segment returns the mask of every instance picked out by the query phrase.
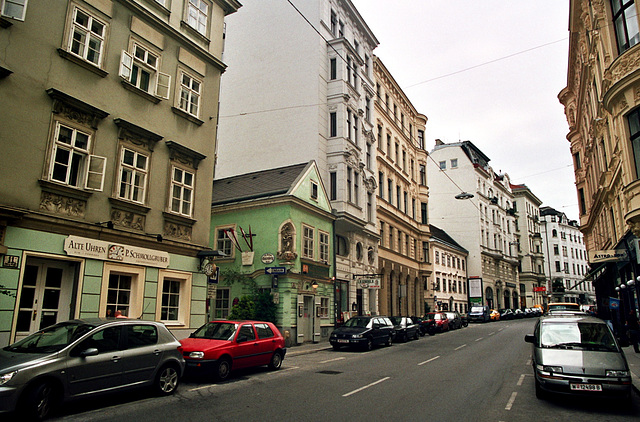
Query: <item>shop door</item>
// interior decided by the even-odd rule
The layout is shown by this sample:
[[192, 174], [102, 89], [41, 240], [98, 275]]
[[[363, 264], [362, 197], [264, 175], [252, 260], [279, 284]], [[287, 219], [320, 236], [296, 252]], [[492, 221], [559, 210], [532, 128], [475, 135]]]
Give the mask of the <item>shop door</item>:
[[70, 310], [75, 264], [58, 261], [37, 259], [28, 259], [24, 273], [19, 303], [19, 308], [16, 329], [16, 341], [32, 332], [71, 318]]

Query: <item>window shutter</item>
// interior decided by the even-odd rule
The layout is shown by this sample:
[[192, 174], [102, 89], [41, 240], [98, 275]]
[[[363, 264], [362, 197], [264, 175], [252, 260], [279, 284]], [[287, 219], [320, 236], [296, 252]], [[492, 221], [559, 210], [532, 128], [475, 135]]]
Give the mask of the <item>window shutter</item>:
[[104, 172], [107, 158], [99, 156], [91, 155], [88, 158], [88, 162], [87, 169], [85, 177], [85, 188], [89, 190], [99, 191], [103, 191], [104, 177]]
[[158, 72], [156, 82], [156, 96], [164, 99], [168, 99], [170, 90], [171, 81], [171, 77], [169, 74]]
[[124, 50], [122, 52], [119, 72], [119, 76], [129, 82], [131, 78], [133, 62], [133, 56], [129, 53]]
[[1, 14], [6, 17], [11, 18], [22, 21], [24, 21], [26, 13], [27, 5], [27, 0], [1, 0], [2, 6]]

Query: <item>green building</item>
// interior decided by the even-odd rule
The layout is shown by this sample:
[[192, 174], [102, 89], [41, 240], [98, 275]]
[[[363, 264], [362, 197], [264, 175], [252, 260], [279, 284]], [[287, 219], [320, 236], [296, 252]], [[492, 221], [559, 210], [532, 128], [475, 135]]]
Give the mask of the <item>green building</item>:
[[[315, 161], [241, 175], [214, 181], [211, 224], [212, 249], [223, 256], [214, 257], [212, 262], [219, 268], [209, 281], [209, 314], [211, 318], [227, 318], [234, 304], [256, 287], [260, 291], [270, 291], [277, 306], [276, 324], [285, 336], [288, 346], [304, 343], [327, 340], [335, 322], [333, 250], [334, 216]], [[256, 283], [233, 282], [239, 275]]]

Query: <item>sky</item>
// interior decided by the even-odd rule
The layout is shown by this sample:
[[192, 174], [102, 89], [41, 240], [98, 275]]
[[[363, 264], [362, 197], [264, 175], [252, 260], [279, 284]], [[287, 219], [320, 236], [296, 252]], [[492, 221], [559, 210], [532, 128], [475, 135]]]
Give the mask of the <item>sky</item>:
[[425, 140], [427, 150], [433, 149], [436, 138], [448, 143], [469, 140], [491, 159], [489, 164], [497, 173], [507, 173], [514, 184], [525, 184], [545, 205], [567, 214], [569, 219], [578, 220], [578, 209], [570, 145], [566, 138], [569, 129], [558, 94], [567, 84], [569, 2], [560, 0], [351, 0], [380, 43], [373, 53], [380, 58], [418, 111], [428, 117]]

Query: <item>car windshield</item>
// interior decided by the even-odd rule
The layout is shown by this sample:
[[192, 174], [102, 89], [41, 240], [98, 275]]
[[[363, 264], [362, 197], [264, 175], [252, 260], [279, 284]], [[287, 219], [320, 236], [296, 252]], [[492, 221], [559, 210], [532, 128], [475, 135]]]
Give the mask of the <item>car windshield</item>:
[[343, 325], [347, 327], [351, 327], [366, 328], [371, 320], [368, 318], [361, 318], [355, 317], [357, 318], [351, 318]]
[[473, 313], [481, 313], [483, 312], [483, 308], [481, 307], [472, 307], [470, 312]]
[[549, 348], [598, 350], [613, 351], [617, 350], [615, 342], [611, 332], [605, 324], [573, 322], [574, 323], [550, 323], [542, 325], [540, 341], [542, 347]]
[[226, 322], [209, 322], [194, 332], [191, 336], [193, 338], [201, 338], [215, 340], [221, 340], [232, 341], [236, 331], [238, 327], [238, 324]]
[[11, 345], [4, 348], [4, 350], [21, 353], [51, 353], [61, 350], [86, 333], [96, 327], [92, 325], [83, 322], [73, 321], [68, 321], [51, 326], [36, 332], [21, 340]]

